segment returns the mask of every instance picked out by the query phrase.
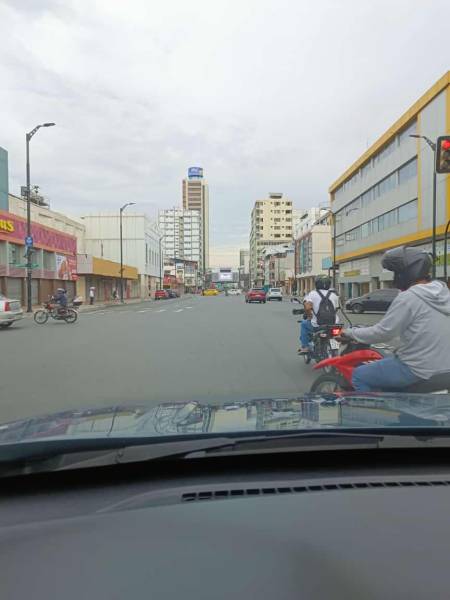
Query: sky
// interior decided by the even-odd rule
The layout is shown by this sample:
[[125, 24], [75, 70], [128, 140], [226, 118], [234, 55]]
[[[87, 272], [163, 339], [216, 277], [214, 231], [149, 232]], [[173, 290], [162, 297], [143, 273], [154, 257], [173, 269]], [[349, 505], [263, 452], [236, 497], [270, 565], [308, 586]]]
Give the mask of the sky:
[[448, 41], [449, 0], [213, 0], [11, 0], [0, 0], [0, 145], [9, 152], [10, 191], [17, 194], [25, 181], [25, 133], [41, 122], [56, 122], [56, 127], [40, 130], [31, 143], [32, 184], [37, 184], [53, 209], [77, 216], [100, 210], [116, 210], [127, 201], [136, 202], [135, 210], [156, 217], [159, 209], [181, 205], [181, 181], [190, 166], [202, 166], [210, 187], [211, 265], [236, 266], [239, 248], [248, 247], [251, 208], [256, 200], [281, 191], [298, 209], [328, 203], [328, 186], [420, 96], [450, 68]]

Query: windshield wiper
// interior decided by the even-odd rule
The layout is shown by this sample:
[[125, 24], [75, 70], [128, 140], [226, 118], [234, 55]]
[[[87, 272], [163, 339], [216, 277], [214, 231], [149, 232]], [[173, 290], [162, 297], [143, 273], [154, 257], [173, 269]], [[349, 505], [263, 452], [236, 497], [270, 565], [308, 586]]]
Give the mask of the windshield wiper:
[[305, 431], [282, 434], [271, 432], [265, 434], [245, 435], [231, 434], [227, 436], [175, 439], [166, 438], [163, 442], [160, 438], [144, 439], [128, 438], [112, 439], [46, 440], [0, 446], [0, 477], [48, 471], [57, 471], [143, 462], [176, 459], [182, 460], [230, 455], [264, 454], [337, 450], [423, 448], [450, 447], [450, 430], [413, 429], [391, 431], [387, 433], [375, 432], [321, 430]]

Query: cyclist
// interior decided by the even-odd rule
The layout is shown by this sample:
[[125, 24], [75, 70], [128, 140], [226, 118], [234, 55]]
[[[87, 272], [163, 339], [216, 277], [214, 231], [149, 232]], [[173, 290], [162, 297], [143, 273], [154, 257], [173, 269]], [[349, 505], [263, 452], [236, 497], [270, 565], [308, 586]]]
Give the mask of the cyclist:
[[394, 273], [394, 286], [402, 290], [394, 300], [386, 314], [378, 323], [370, 327], [348, 329], [343, 331], [342, 337], [347, 336], [361, 343], [368, 344], [385, 342], [399, 336], [400, 342], [395, 355], [360, 366], [353, 371], [352, 384], [357, 391], [398, 390], [441, 373], [450, 372], [450, 291], [445, 283], [431, 280], [430, 271], [432, 262], [429, 254], [415, 247], [399, 247], [386, 252], [382, 260], [382, 267]]
[[300, 330], [300, 337], [301, 347], [298, 354], [308, 354], [309, 350], [310, 334], [318, 329], [322, 325], [331, 325], [338, 322], [337, 311], [339, 307], [339, 298], [337, 294], [331, 287], [331, 280], [327, 277], [318, 277], [315, 281], [315, 289], [305, 296], [303, 300], [306, 318], [302, 319]]

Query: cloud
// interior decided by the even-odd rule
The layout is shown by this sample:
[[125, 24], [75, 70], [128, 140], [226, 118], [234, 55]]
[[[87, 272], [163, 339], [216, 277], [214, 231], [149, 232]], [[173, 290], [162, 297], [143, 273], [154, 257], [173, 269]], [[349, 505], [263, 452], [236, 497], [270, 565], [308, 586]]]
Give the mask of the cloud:
[[165, 3], [132, 0], [128, 2], [33, 0], [0, 3], [1, 66], [0, 105], [2, 109], [0, 145], [9, 150], [11, 189], [15, 193], [24, 182], [24, 134], [36, 124], [48, 120], [56, 122], [58, 127], [40, 131], [32, 141], [32, 178], [57, 209], [80, 215], [93, 209], [115, 209], [129, 198], [152, 212], [181, 202], [181, 180], [191, 164], [203, 166], [210, 185], [212, 246], [217, 246], [217, 256], [235, 252], [247, 240], [252, 203], [272, 191], [283, 191], [300, 208], [327, 201], [327, 186], [349, 166], [409, 105], [449, 68], [440, 40], [447, 38], [448, 1], [403, 0], [370, 2], [322, 0], [314, 3], [294, 0], [198, 1], [171, 0]]

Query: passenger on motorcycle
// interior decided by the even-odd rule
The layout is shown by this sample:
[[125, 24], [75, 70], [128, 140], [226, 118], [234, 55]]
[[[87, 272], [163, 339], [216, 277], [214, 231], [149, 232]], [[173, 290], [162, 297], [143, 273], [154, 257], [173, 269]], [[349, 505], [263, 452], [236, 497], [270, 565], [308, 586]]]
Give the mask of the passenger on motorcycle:
[[300, 337], [301, 349], [297, 352], [300, 354], [308, 354], [310, 338], [311, 333], [318, 330], [321, 325], [332, 325], [338, 322], [337, 311], [339, 307], [339, 298], [336, 292], [331, 289], [331, 280], [327, 277], [318, 277], [315, 281], [315, 289], [305, 296], [303, 303], [306, 317], [302, 320], [300, 330]]
[[431, 280], [430, 271], [432, 262], [429, 254], [415, 247], [400, 247], [386, 252], [382, 260], [382, 267], [394, 273], [394, 286], [402, 290], [394, 300], [386, 314], [378, 323], [370, 327], [348, 329], [343, 331], [342, 338], [348, 337], [364, 344], [382, 343], [399, 337], [400, 341], [394, 356], [359, 366], [354, 370], [352, 380], [354, 389], [358, 391], [390, 391], [399, 390], [442, 373], [450, 372], [450, 293], [448, 287], [443, 282]]
[[64, 312], [66, 310], [67, 306], [67, 295], [66, 290], [62, 288], [58, 288], [52, 298], [59, 305], [58, 309], [58, 313]]

